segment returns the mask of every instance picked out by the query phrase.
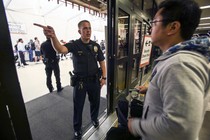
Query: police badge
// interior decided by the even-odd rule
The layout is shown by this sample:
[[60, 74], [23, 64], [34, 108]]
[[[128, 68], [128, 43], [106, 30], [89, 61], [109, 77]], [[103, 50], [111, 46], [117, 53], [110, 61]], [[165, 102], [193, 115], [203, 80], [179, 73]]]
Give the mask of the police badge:
[[98, 47], [96, 46], [94, 46], [94, 52], [98, 52]]

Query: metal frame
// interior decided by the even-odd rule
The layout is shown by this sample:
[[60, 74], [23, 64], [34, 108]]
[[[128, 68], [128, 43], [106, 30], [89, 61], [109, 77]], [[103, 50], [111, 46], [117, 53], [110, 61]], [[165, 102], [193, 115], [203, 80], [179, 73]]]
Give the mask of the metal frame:
[[25, 105], [23, 100], [21, 91], [18, 79], [14, 61], [14, 56], [11, 42], [10, 37], [10, 33], [9, 33], [7, 21], [4, 8], [3, 1], [0, 1], [0, 14], [1, 20], [0, 25], [1, 29], [0, 38], [0, 64], [1, 68], [0, 77], [0, 130], [1, 128], [0, 135], [0, 139], [17, 140], [32, 140], [32, 136], [30, 130], [29, 124], [26, 112]]

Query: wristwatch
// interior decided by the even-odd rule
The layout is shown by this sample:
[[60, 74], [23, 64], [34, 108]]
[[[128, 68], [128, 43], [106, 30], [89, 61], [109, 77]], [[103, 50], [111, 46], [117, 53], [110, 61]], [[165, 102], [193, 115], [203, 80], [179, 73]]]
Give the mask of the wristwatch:
[[102, 77], [103, 80], [106, 80], [106, 77]]

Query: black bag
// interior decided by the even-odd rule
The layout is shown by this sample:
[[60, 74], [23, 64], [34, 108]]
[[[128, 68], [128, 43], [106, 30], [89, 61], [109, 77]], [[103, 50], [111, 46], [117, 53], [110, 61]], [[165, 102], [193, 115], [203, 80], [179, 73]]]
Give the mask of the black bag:
[[140, 137], [136, 137], [131, 134], [127, 128], [119, 127], [113, 127], [107, 132], [106, 136], [106, 140], [141, 140], [141, 139]]
[[[131, 134], [128, 129], [127, 124], [128, 120], [127, 119], [128, 115], [129, 103], [127, 99], [125, 98], [123, 98], [119, 100], [117, 106], [116, 111], [118, 119], [118, 127], [113, 127], [107, 132], [106, 136], [106, 140], [141, 140], [141, 137], [136, 137]], [[132, 99], [130, 107], [130, 116], [132, 117], [136, 117], [141, 118], [143, 107], [143, 103], [140, 101], [136, 99]]]
[[31, 44], [31, 50], [35, 50], [35, 43], [33, 41]]
[[124, 99], [120, 99], [118, 102], [116, 110], [117, 115], [118, 119], [118, 125], [119, 127], [123, 127], [127, 128], [127, 123], [128, 111], [129, 101], [128, 103], [127, 99], [123, 98]]
[[141, 101], [136, 99], [132, 99], [130, 107], [130, 116], [132, 117], [141, 118], [142, 117], [143, 107], [143, 102], [141, 102]]
[[[121, 127], [126, 127], [127, 129], [127, 121], [128, 115], [129, 103], [126, 98], [124, 98], [119, 100], [117, 106], [116, 111], [118, 119], [118, 126]], [[131, 117], [140, 118], [142, 117], [143, 107], [143, 102], [140, 101], [136, 99], [132, 99], [130, 106], [130, 115]]]

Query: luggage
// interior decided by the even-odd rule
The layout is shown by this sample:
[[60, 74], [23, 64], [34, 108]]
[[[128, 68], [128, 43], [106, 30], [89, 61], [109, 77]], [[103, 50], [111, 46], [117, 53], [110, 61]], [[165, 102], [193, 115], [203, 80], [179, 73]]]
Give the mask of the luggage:
[[139, 101], [141, 100], [136, 99], [132, 99], [130, 107], [130, 116], [133, 117], [141, 118], [142, 117], [143, 107], [143, 102]]

